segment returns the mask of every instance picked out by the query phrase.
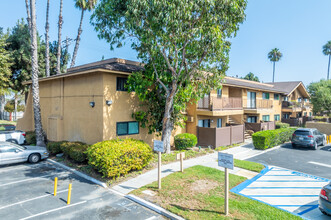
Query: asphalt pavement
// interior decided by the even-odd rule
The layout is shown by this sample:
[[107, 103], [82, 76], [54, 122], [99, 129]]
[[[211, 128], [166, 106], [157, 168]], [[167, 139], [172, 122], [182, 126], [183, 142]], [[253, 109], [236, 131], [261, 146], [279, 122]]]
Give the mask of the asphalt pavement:
[[[117, 193], [99, 186], [89, 181], [46, 161], [43, 161], [34, 165], [26, 163], [8, 166], [0, 166], [0, 218], [8, 220], [15, 219], [106, 219], [163, 219], [163, 217], [156, 213], [124, 197]], [[58, 177], [58, 187], [56, 196], [53, 195], [54, 177]], [[72, 183], [71, 204], [67, 205], [69, 183]]]
[[331, 145], [321, 146], [316, 150], [309, 148], [302, 147], [293, 149], [291, 144], [289, 143], [283, 145], [277, 149], [272, 150], [246, 159], [250, 161], [262, 163], [268, 165], [278, 166], [284, 168], [324, 178], [331, 179]]

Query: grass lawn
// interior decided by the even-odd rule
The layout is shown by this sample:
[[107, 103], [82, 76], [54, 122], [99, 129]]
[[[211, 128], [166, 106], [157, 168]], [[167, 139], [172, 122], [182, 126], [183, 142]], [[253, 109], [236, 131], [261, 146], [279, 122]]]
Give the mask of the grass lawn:
[[[302, 219], [299, 217], [259, 202], [230, 192], [229, 206], [230, 212], [230, 216], [224, 216], [224, 172], [211, 168], [198, 165], [187, 169], [183, 173], [177, 172], [167, 176], [162, 179], [162, 190], [157, 190], [157, 182], [152, 183], [137, 190], [133, 191], [133, 194], [157, 204], [170, 211], [187, 219], [273, 219]], [[246, 180], [246, 178], [230, 174], [230, 189], [242, 182]], [[153, 196], [143, 193], [146, 190], [152, 191], [155, 195]]]
[[252, 171], [260, 173], [258, 172], [260, 172], [265, 168], [262, 164], [249, 161], [234, 159], [234, 166], [237, 167]]
[[17, 122], [4, 120], [0, 120], [0, 125], [4, 125], [8, 124], [12, 125], [16, 125]]

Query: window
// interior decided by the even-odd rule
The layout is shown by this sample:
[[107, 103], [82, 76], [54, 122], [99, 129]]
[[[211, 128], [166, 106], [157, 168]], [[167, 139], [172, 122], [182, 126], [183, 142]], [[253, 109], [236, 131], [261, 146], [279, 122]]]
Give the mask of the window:
[[199, 120], [198, 123], [198, 127], [210, 127], [210, 119], [202, 119], [204, 120]]
[[270, 121], [270, 116], [268, 115], [263, 115], [262, 118], [263, 121]]
[[284, 96], [283, 99], [284, 101], [288, 101], [288, 97], [286, 96]]
[[15, 151], [19, 149], [16, 148], [11, 146], [6, 146], [2, 148], [1, 147], [1, 152], [4, 153], [17, 152]]
[[269, 99], [269, 93], [263, 93], [262, 96], [263, 99]]
[[304, 102], [308, 102], [308, 99], [306, 98], [305, 97]]
[[118, 136], [125, 135], [139, 134], [139, 123], [137, 122], [117, 122], [117, 134]]
[[290, 114], [287, 113], [283, 114], [283, 118], [286, 119], [290, 118], [289, 117], [289, 115]]
[[127, 82], [127, 78], [117, 77], [117, 91], [128, 91], [126, 87], [125, 89], [125, 86]]
[[304, 112], [304, 116], [307, 116], [307, 112]]
[[312, 116], [312, 112], [309, 112], [309, 116], [311, 117]]
[[274, 119], [275, 121], [279, 121], [280, 120], [280, 116], [281, 115], [278, 114], [274, 115]]
[[279, 94], [274, 94], [274, 100], [279, 100]]
[[256, 123], [257, 121], [257, 117], [255, 116], [248, 116], [246, 121], [249, 123]]
[[218, 89], [217, 92], [217, 97], [220, 98], [222, 97], [222, 89]]
[[302, 98], [298, 98], [298, 100], [296, 101], [301, 102], [302, 100]]
[[222, 126], [222, 118], [218, 118], [220, 119], [217, 119], [217, 128], [221, 128]]

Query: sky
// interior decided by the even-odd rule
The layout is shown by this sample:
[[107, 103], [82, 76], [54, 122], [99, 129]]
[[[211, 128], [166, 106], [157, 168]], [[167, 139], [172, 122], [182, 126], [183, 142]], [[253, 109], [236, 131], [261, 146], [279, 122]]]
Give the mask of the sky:
[[[327, 73], [328, 57], [322, 54], [322, 46], [331, 40], [331, 15], [330, 11], [331, 5], [331, 0], [248, 0], [248, 5], [246, 11], [246, 20], [241, 24], [236, 36], [230, 39], [232, 43], [230, 54], [229, 70], [226, 75], [242, 77], [251, 72], [258, 76], [262, 82], [270, 82], [272, 78], [272, 64], [267, 57], [268, 52], [274, 48], [279, 48], [283, 55], [280, 61], [276, 63], [275, 81], [303, 81], [305, 85], [326, 78]], [[129, 43], [124, 47], [110, 51], [108, 42], [98, 38], [94, 28], [90, 23], [91, 12], [86, 12], [84, 19], [82, 37], [75, 65], [79, 65], [101, 60], [104, 55], [104, 59], [116, 57], [131, 60], [137, 60], [137, 53], [131, 49]], [[21, 0], [1, 1], [0, 8], [0, 26], [5, 29], [13, 27], [19, 19], [26, 17], [25, 1]], [[76, 38], [81, 12], [75, 8], [73, 0], [63, 0], [63, 23], [62, 40], [67, 36], [72, 39]], [[50, 0], [50, 37], [51, 41], [57, 40], [57, 28], [60, 0]], [[46, 0], [37, 0], [37, 27], [40, 35], [45, 35]], [[70, 44], [69, 52], [73, 52], [74, 44]]]

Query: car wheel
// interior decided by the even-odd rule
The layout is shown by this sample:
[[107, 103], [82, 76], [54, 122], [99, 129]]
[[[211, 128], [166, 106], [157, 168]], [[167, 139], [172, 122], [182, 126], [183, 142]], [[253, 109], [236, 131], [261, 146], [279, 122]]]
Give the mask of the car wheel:
[[29, 157], [29, 162], [32, 163], [36, 163], [40, 161], [40, 157], [41, 158], [39, 154], [31, 154]]
[[292, 148], [296, 148], [297, 147], [296, 144], [292, 143]]
[[6, 140], [6, 142], [15, 143], [13, 144], [18, 144], [17, 140], [13, 139], [8, 139], [10, 140]]
[[318, 149], [318, 146], [316, 140], [314, 143], [313, 149], [316, 150]]

